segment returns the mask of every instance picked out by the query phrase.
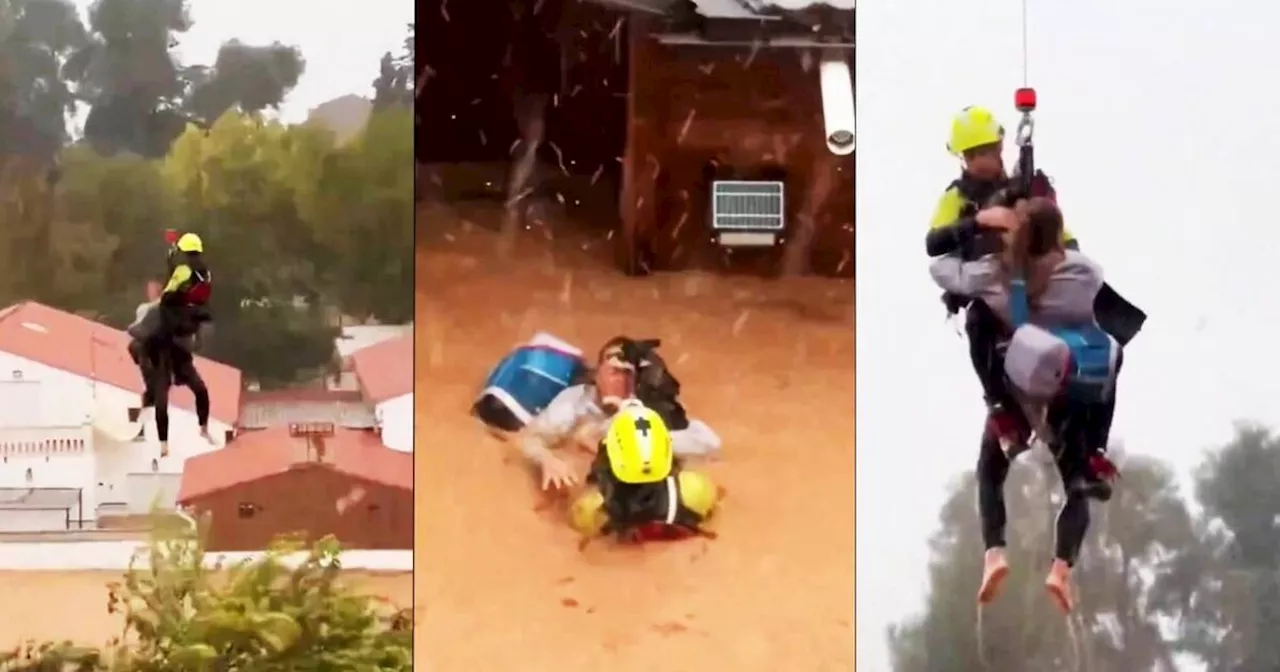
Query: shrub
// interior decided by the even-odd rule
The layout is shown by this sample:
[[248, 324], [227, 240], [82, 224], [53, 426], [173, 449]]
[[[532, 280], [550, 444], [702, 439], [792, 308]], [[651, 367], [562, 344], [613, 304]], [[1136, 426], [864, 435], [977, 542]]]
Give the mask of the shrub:
[[[396, 609], [380, 598], [355, 593], [340, 581], [339, 543], [329, 536], [308, 548], [297, 538], [281, 537], [262, 558], [206, 567], [203, 534], [157, 532], [146, 549], [137, 555], [121, 581], [108, 584], [107, 611], [125, 615], [123, 634], [100, 649], [70, 643], [29, 643], [0, 655], [0, 672], [226, 672], [244, 670], [255, 672], [306, 672], [362, 670], [410, 670], [412, 666], [412, 621], [409, 609]], [[136, 564], [143, 556], [149, 561], [145, 567]]]

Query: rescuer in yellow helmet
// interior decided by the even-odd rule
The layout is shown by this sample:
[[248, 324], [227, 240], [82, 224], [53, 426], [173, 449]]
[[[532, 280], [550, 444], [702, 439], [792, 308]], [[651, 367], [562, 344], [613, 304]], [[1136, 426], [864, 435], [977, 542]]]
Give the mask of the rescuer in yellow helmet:
[[[963, 109], [952, 120], [947, 149], [963, 161], [962, 174], [947, 187], [935, 208], [926, 240], [928, 256], [958, 255], [967, 261], [1003, 250], [1007, 221], [993, 205], [1012, 207], [1013, 203], [1003, 202], [1014, 184], [1005, 169], [1002, 156], [1005, 130], [990, 110], [972, 105]], [[954, 313], [968, 307], [965, 323], [972, 363], [982, 385], [988, 409], [988, 431], [1016, 452], [1024, 448], [1031, 432], [1028, 423], [1015, 408], [1004, 385], [1003, 368], [997, 349], [1004, 336], [1005, 327], [988, 306], [969, 297], [946, 294], [943, 298], [949, 312]], [[1052, 185], [1043, 172], [1037, 171], [1031, 181], [1031, 193], [1021, 197], [1042, 196], [1056, 201]], [[1063, 242], [1067, 248], [1076, 249], [1074, 237], [1064, 229]]]
[[589, 489], [575, 500], [571, 507], [571, 525], [582, 535], [589, 537], [612, 533], [624, 539], [645, 539], [671, 536], [671, 532], [688, 534], [701, 532], [701, 524], [712, 515], [720, 499], [719, 490], [707, 476], [701, 473], [684, 469], [673, 453], [671, 435], [660, 415], [636, 400], [629, 400], [621, 406], [611, 422], [588, 477]]
[[197, 414], [202, 436], [212, 442], [208, 427], [211, 404], [207, 387], [195, 366], [190, 344], [202, 323], [210, 320], [207, 304], [212, 290], [211, 274], [204, 260], [203, 242], [199, 235], [190, 232], [179, 235], [170, 229], [165, 236], [170, 245], [167, 256], [169, 276], [156, 304], [144, 310], [140, 308], [137, 320], [128, 330], [133, 339], [129, 347], [130, 354], [138, 365], [144, 382], [142, 408], [155, 408], [157, 432], [162, 458], [168, 454], [168, 392], [173, 384], [187, 385], [195, 397]]

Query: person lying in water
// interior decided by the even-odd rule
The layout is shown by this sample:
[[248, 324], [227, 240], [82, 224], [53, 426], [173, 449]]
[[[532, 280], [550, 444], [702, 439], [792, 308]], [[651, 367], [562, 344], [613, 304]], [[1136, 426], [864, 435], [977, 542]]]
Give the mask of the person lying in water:
[[[622, 344], [625, 339], [616, 338], [611, 340], [600, 350], [593, 381], [564, 389], [546, 407], [525, 426], [518, 440], [521, 452], [528, 461], [540, 470], [542, 489], [557, 489], [577, 485], [580, 480], [566, 461], [556, 455], [553, 450], [570, 443], [590, 452], [596, 451], [608, 428], [610, 420], [623, 402], [636, 396], [636, 365], [626, 358]], [[691, 419], [687, 428], [670, 432], [674, 454], [681, 457], [708, 456], [718, 452], [721, 444], [719, 437], [707, 424]]]
[[[1021, 399], [1011, 401], [1048, 431], [1047, 439], [1067, 496], [1057, 519], [1055, 556], [1044, 585], [1054, 600], [1064, 611], [1072, 608], [1069, 577], [1090, 524], [1089, 499], [1110, 497], [1109, 479], [1114, 476], [1114, 466], [1104, 457], [1115, 403], [1115, 383], [1122, 355], [1120, 344], [1097, 326], [1093, 302], [1104, 282], [1100, 266], [1083, 254], [1062, 246], [1062, 214], [1050, 200], [1037, 198], [1020, 204], [1017, 210], [1001, 209], [996, 214], [1008, 233], [1004, 252], [968, 262], [952, 257], [937, 258], [930, 271], [943, 290], [983, 300], [1001, 319], [1010, 337], [1002, 369]], [[983, 603], [993, 600], [1009, 570], [1005, 556], [1006, 509], [1002, 490], [1010, 468], [1010, 459], [990, 429], [983, 436], [978, 463], [979, 509], [985, 546], [984, 569], [978, 600]], [[1060, 355], [1067, 348], [1070, 367], [1064, 372]], [[1016, 370], [1034, 371], [1038, 373], [1018, 378], [1009, 373]], [[1032, 346], [1019, 338], [1023, 332], [1038, 339]]]
[[625, 400], [610, 421], [589, 475], [587, 490], [576, 498], [570, 508], [570, 524], [585, 540], [604, 535], [614, 535], [622, 541], [644, 541], [682, 538], [698, 534], [710, 535], [702, 526], [712, 515], [720, 500], [720, 489], [703, 473], [686, 469], [675, 453], [674, 432], [670, 431], [661, 414], [635, 399]]

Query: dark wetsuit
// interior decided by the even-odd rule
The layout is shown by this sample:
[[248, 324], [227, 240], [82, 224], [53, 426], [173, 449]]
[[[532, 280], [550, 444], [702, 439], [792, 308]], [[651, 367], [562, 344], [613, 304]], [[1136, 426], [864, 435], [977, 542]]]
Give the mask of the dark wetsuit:
[[210, 319], [206, 306], [211, 289], [211, 275], [200, 254], [175, 251], [169, 257], [170, 276], [157, 307], [133, 335], [136, 339], [129, 350], [141, 368], [144, 379], [143, 407], [154, 405], [158, 439], [167, 442], [169, 429], [168, 394], [173, 384], [184, 385], [191, 389], [195, 398], [198, 421], [201, 427], [208, 427], [210, 401], [207, 387], [195, 366], [193, 352], [179, 343], [194, 336], [202, 323]]

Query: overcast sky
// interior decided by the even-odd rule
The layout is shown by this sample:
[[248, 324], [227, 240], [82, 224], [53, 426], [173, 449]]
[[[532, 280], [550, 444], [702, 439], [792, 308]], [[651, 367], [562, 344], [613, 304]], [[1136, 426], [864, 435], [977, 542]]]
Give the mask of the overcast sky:
[[[1275, 199], [1280, 167], [1280, 95], [1264, 78], [1280, 67], [1279, 4], [1244, 0], [1136, 2], [1030, 0], [1030, 78], [1041, 94], [1036, 136], [1038, 164], [1054, 177], [1069, 225], [1118, 290], [1151, 314], [1147, 327], [1127, 352], [1114, 435], [1132, 451], [1163, 456], [1187, 473], [1207, 448], [1229, 440], [1235, 419], [1258, 419], [1280, 429], [1280, 302], [1273, 296], [1280, 240]], [[991, 106], [1013, 128], [1012, 91], [1022, 83], [1021, 3], [941, 0], [869, 0], [859, 3], [857, 68], [858, 140], [857, 622], [859, 671], [888, 671], [884, 627], [922, 609], [926, 589], [927, 541], [950, 483], [974, 463], [983, 407], [962, 339], [947, 325], [927, 269], [922, 240], [935, 200], [959, 170], [944, 148], [951, 115], [966, 105]]]
[[[233, 38], [255, 45], [277, 41], [300, 48], [308, 64], [302, 78], [282, 107], [282, 118], [292, 122], [304, 121], [310, 109], [324, 102], [349, 93], [372, 97], [372, 82], [378, 73], [378, 62], [384, 52], [400, 53], [407, 27], [414, 17], [414, 3], [410, 0], [364, 0], [355, 6], [347, 5], [332, 7], [303, 0], [190, 0], [195, 26], [180, 38], [179, 51], [186, 62], [213, 65], [220, 44]], [[86, 10], [91, 0], [76, 0]]]

